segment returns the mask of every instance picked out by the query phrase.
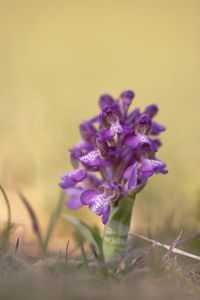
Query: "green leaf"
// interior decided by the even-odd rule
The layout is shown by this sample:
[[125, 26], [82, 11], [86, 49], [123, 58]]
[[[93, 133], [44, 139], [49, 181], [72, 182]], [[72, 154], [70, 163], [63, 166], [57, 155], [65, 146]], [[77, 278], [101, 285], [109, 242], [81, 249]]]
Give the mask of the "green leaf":
[[[78, 219], [71, 215], [65, 214], [64, 213], [64, 218], [74, 227], [83, 240], [89, 242], [90, 245], [93, 249], [94, 247], [95, 252], [99, 255], [101, 254], [101, 250], [95, 238], [94, 234], [93, 229], [88, 226], [88, 225], [83, 222], [78, 220]], [[95, 230], [96, 232], [96, 228]], [[95, 235], [96, 233], [95, 231]]]

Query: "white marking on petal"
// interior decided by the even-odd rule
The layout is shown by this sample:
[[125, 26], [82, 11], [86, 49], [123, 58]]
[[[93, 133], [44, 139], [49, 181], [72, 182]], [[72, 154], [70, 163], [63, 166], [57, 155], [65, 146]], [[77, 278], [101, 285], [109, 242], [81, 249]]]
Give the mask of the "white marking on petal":
[[139, 135], [137, 136], [138, 138], [140, 143], [149, 143], [149, 140], [147, 136], [145, 135]]
[[123, 130], [121, 125], [118, 120], [116, 122], [112, 123], [111, 128], [110, 126], [110, 131], [111, 135], [115, 135], [117, 133], [122, 133]]
[[157, 160], [149, 160], [150, 163], [153, 167], [157, 167], [162, 165], [162, 163]]
[[85, 155], [80, 158], [80, 161], [84, 163], [87, 163], [93, 161], [98, 157], [100, 156], [100, 152], [99, 150], [96, 150], [92, 151]]
[[108, 205], [109, 201], [109, 199], [102, 194], [99, 194], [96, 198], [95, 196], [95, 201], [92, 207], [91, 206], [91, 210], [95, 212], [97, 215], [101, 215], [104, 212]]
[[70, 178], [74, 176], [74, 175], [78, 175], [76, 174], [80, 172], [85, 170], [81, 168], [77, 168], [79, 169], [75, 169], [75, 170], [71, 172], [67, 172], [61, 177], [65, 178], [67, 177]]

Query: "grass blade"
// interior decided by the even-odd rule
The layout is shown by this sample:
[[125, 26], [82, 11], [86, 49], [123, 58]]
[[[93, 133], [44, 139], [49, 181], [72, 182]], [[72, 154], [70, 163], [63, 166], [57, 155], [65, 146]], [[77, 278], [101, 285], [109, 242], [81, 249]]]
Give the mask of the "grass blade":
[[64, 200], [63, 194], [62, 192], [58, 202], [57, 206], [55, 210], [51, 216], [47, 230], [46, 235], [44, 239], [43, 246], [44, 256], [46, 253], [49, 241], [52, 235], [53, 231], [60, 216], [63, 208], [63, 204]]
[[68, 262], [68, 257], [69, 245], [69, 241], [68, 239], [66, 247], [65, 255], [66, 265]]
[[43, 251], [43, 244], [42, 237], [38, 221], [37, 217], [35, 213], [35, 212], [25, 196], [21, 193], [18, 193], [21, 200], [25, 206], [29, 214], [32, 224], [32, 228], [38, 240], [41, 251]]
[[11, 221], [11, 208], [9, 200], [7, 195], [3, 187], [0, 185], [0, 190], [4, 198], [7, 208], [7, 215], [8, 213], [7, 218], [7, 223], [10, 227]]
[[5, 224], [1, 234], [2, 238], [2, 242], [3, 250], [4, 254], [7, 250], [9, 245], [10, 236], [11, 232], [14, 227], [12, 223], [11, 222], [11, 208], [9, 199], [3, 187], [0, 184], [0, 190], [2, 194], [6, 204], [7, 210], [7, 222]]

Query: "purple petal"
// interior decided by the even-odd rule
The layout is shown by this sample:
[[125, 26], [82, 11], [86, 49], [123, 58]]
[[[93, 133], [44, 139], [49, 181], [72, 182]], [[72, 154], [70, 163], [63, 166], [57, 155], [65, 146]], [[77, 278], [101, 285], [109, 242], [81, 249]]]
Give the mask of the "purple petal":
[[83, 122], [82, 125], [81, 123], [79, 127], [80, 133], [83, 139], [87, 141], [88, 140], [90, 141], [93, 136], [95, 136], [96, 132], [96, 130], [94, 126], [88, 121]]
[[123, 125], [123, 134], [128, 135], [132, 134], [133, 130], [131, 125]]
[[151, 139], [152, 142], [157, 149], [162, 145], [161, 141], [158, 137], [157, 139]]
[[64, 181], [60, 183], [59, 182], [60, 187], [64, 189], [69, 188], [75, 186], [76, 183], [79, 182], [83, 181], [87, 176], [87, 174], [85, 170], [81, 168], [79, 168], [71, 172], [65, 174], [60, 178]]
[[130, 175], [128, 179], [128, 189], [130, 190], [135, 187], [136, 187], [137, 183], [138, 175], [138, 167], [137, 163], [134, 164], [130, 167], [132, 167], [131, 170]]
[[72, 178], [68, 177], [67, 176], [64, 180], [62, 177], [63, 181], [59, 183], [59, 186], [63, 189], [69, 188], [75, 186], [75, 184], [76, 184]]
[[[101, 133], [102, 138], [106, 140], [112, 139], [117, 133], [120, 134], [124, 133], [124, 129], [120, 124], [118, 121], [114, 123], [113, 123], [109, 129], [108, 128], [103, 130]], [[127, 126], [126, 129], [128, 129]]]
[[166, 165], [165, 163], [159, 160], [155, 159], [156, 160], [150, 159], [146, 159], [144, 160], [143, 161], [140, 170], [145, 178], [147, 178], [151, 176], [155, 173], [159, 173], [166, 174], [168, 171], [165, 169]]
[[160, 133], [161, 132], [165, 131], [166, 129], [166, 127], [154, 121], [152, 122], [152, 126], [150, 134], [152, 135], [156, 135]]
[[120, 98], [118, 102], [119, 107], [121, 114], [122, 118], [125, 118], [130, 105], [131, 105], [132, 101], [132, 99], [133, 99], [135, 95], [133, 91], [129, 90], [128, 90], [121, 93]]
[[100, 115], [97, 115], [95, 116], [90, 119], [89, 120], [90, 123], [96, 123], [100, 121], [99, 116]]
[[131, 90], [127, 90], [125, 91], [120, 94], [120, 98], [127, 99], [127, 102], [129, 98], [129, 102], [133, 100], [132, 99], [135, 97], [135, 93]]
[[128, 180], [130, 177], [135, 164], [136, 163], [129, 165], [126, 169], [123, 175], [123, 179]]
[[157, 151], [157, 149], [156, 149], [154, 144], [151, 141], [146, 135], [138, 134], [134, 136], [130, 136], [126, 138], [125, 143], [125, 144], [129, 146], [133, 149], [135, 150], [145, 145], [148, 145], [152, 151]]
[[152, 105], [147, 106], [144, 112], [144, 114], [150, 115], [148, 116], [151, 118], [152, 118], [158, 113], [158, 109], [159, 110], [157, 105], [156, 104], [152, 104]]
[[110, 204], [102, 215], [102, 222], [104, 225], [107, 224], [109, 218], [110, 212]]
[[78, 168], [80, 163], [79, 162], [79, 158], [84, 155], [85, 151], [87, 151], [88, 152], [93, 150], [94, 148], [89, 142], [85, 141], [81, 141], [81, 142], [75, 145], [73, 149], [70, 150], [71, 155], [70, 156], [71, 162], [74, 168]]
[[95, 167], [100, 166], [102, 162], [99, 156], [100, 156], [100, 154], [99, 150], [95, 150], [93, 151], [92, 151], [81, 157], [80, 156], [80, 161], [90, 167]]
[[90, 143], [87, 141], [84, 140], [75, 145], [73, 149], [70, 151], [72, 152], [76, 150], [92, 150], [92, 146], [91, 143]]
[[136, 117], [140, 115], [140, 109], [138, 108], [134, 109], [128, 116], [126, 122], [128, 124], [132, 124], [134, 121]]
[[82, 193], [81, 198], [81, 200], [82, 204], [86, 205], [90, 205], [89, 206], [94, 202], [95, 198], [98, 194], [97, 190], [93, 189], [89, 189], [91, 190], [86, 190], [86, 191]]
[[101, 109], [106, 109], [104, 108], [111, 107], [115, 102], [115, 100], [108, 94], [103, 94], [99, 99], [99, 105]]
[[71, 173], [71, 178], [76, 182], [80, 182], [84, 180], [87, 176], [87, 173], [84, 169], [80, 168]]
[[68, 208], [72, 210], [76, 210], [82, 207], [83, 205], [80, 199], [81, 194], [83, 193], [83, 189], [81, 188], [70, 188], [66, 190], [66, 194], [68, 197], [67, 203], [66, 203]]
[[96, 188], [102, 184], [102, 179], [97, 178], [96, 176], [92, 174], [88, 174], [86, 179], [84, 183], [84, 186], [89, 189]]

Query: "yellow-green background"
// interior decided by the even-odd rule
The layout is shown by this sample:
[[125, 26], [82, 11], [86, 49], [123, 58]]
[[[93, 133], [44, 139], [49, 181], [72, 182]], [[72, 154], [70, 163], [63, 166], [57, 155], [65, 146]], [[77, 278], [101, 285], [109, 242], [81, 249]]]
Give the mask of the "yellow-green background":
[[[0, 0], [0, 182], [6, 189], [11, 199], [14, 220], [24, 228], [28, 220], [26, 213], [16, 194], [19, 189], [24, 192], [38, 213], [42, 226], [56, 203], [60, 191], [57, 185], [59, 176], [70, 168], [67, 150], [79, 139], [77, 124], [97, 113], [97, 100], [100, 93], [109, 92], [115, 96], [128, 87], [135, 90], [136, 97], [133, 105], [143, 107], [148, 104], [154, 102], [158, 103], [160, 110], [157, 120], [165, 124], [168, 130], [163, 135], [163, 147], [158, 156], [168, 163], [169, 172], [168, 176], [154, 176], [146, 189], [139, 197], [135, 209], [138, 230], [163, 227], [163, 216], [174, 216], [169, 220], [178, 227], [198, 230], [200, 226], [198, 218], [198, 201], [200, 186], [200, 123], [199, 119], [200, 101], [200, 0], [171, 0], [167, 1], [141, 0], [98, 0], [45, 1], [27, 0]], [[5, 208], [1, 201], [0, 210], [1, 221], [6, 217]], [[84, 210], [87, 217], [92, 215]]]

